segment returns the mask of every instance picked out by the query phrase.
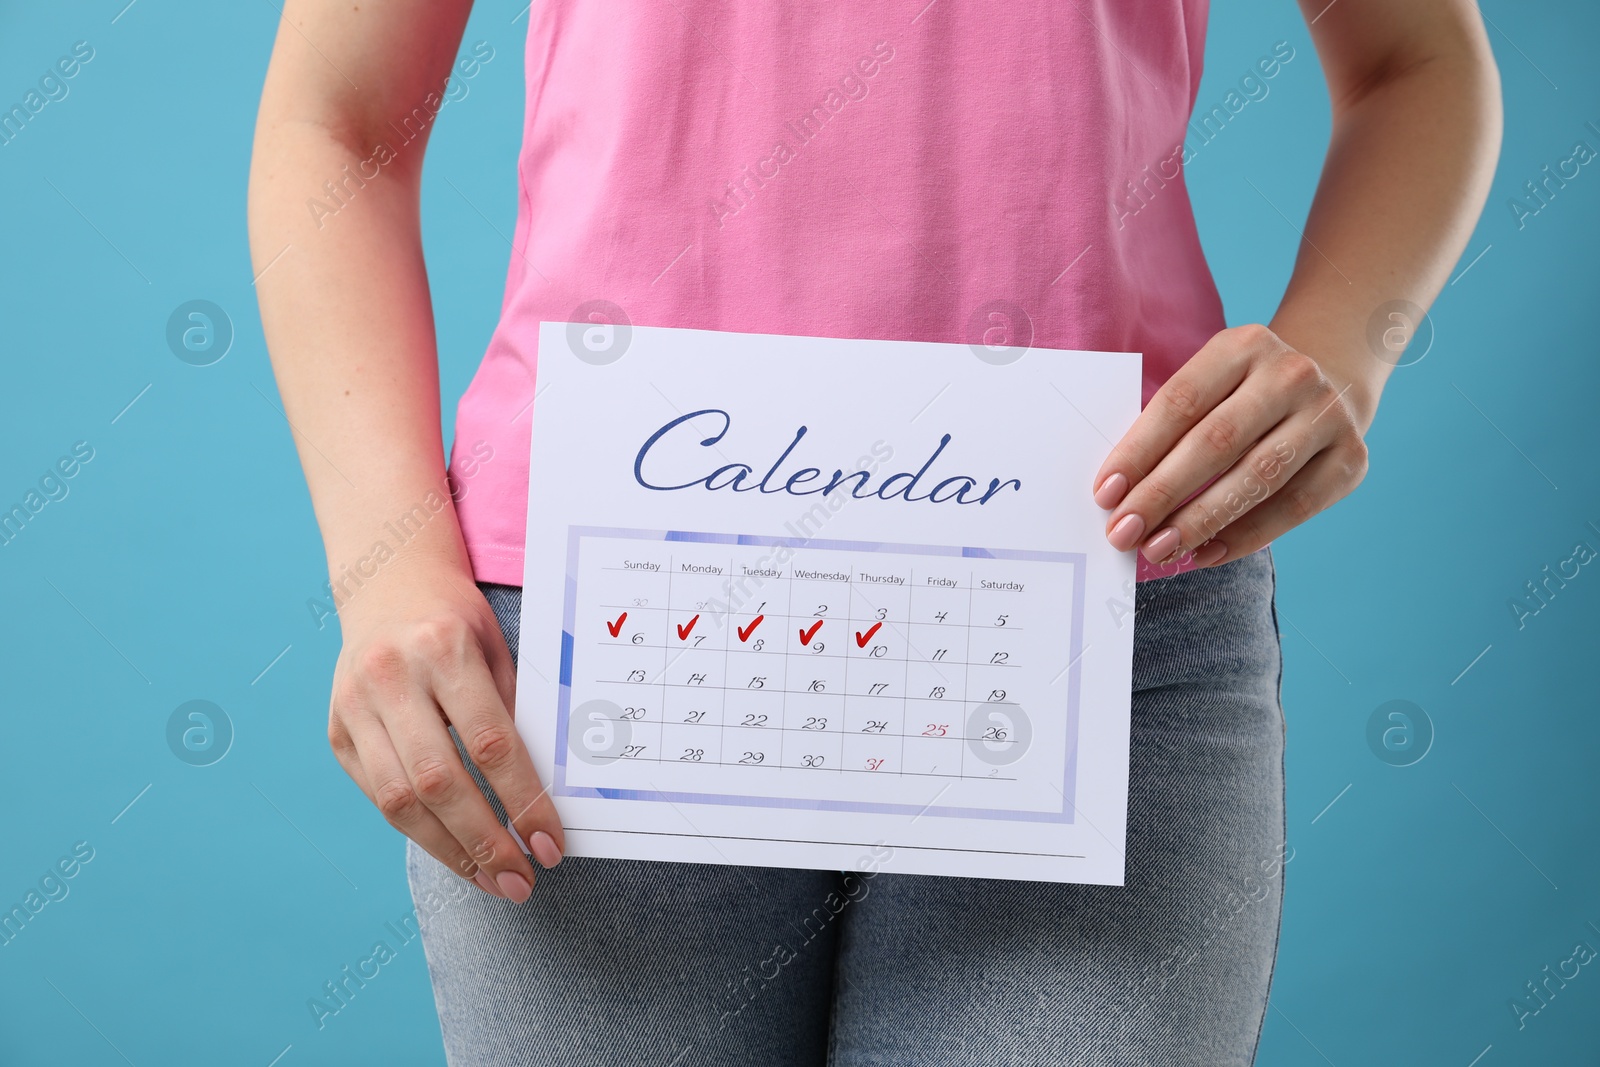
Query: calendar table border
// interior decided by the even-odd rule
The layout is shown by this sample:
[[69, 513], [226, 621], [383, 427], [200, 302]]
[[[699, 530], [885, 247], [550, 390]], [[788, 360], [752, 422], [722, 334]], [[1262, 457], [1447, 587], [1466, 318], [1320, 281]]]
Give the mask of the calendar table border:
[[[660, 531], [569, 525], [561, 641], [554, 782], [550, 793], [558, 796], [738, 806], [1046, 822], [1073, 823], [1079, 722], [1080, 667], [1087, 556], [1080, 553], [946, 546], [674, 530]], [[1074, 568], [1070, 628], [1062, 807], [1059, 812], [925, 806], [869, 801], [698, 793], [571, 785], [566, 781], [576, 621], [579, 549], [584, 536], [659, 542], [682, 542], [856, 552], [873, 552], [978, 559], [1002, 559], [1068, 564]]]

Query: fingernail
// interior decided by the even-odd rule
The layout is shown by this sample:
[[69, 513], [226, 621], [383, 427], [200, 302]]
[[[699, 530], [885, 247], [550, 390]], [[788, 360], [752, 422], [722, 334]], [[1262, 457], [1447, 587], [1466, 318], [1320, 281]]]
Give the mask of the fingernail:
[[503, 896], [489, 877], [486, 871], [480, 867], [473, 877], [474, 882], [485, 892], [490, 895], [499, 898], [503, 898]]
[[1142, 550], [1142, 554], [1152, 563], [1159, 563], [1165, 560], [1175, 552], [1179, 545], [1181, 535], [1175, 527], [1167, 527], [1158, 533], [1148, 541]]
[[502, 871], [496, 877], [496, 882], [504, 895], [515, 902], [520, 903], [524, 902], [531, 896], [532, 888], [529, 882], [521, 875], [513, 871]]
[[1195, 560], [1196, 566], [1201, 567], [1209, 566], [1217, 562], [1227, 554], [1228, 550], [1226, 545], [1222, 542], [1213, 540], [1195, 551]]
[[562, 853], [550, 835], [543, 831], [535, 831], [528, 840], [533, 855], [542, 866], [549, 869], [557, 865], [562, 859]]
[[1114, 525], [1108, 534], [1108, 539], [1111, 545], [1119, 551], [1125, 551], [1131, 549], [1145, 529], [1143, 519], [1134, 513], [1125, 516]]
[[1121, 502], [1129, 487], [1128, 479], [1119, 472], [1111, 475], [1104, 480], [1094, 494], [1094, 499], [1097, 505], [1103, 509], [1109, 510]]

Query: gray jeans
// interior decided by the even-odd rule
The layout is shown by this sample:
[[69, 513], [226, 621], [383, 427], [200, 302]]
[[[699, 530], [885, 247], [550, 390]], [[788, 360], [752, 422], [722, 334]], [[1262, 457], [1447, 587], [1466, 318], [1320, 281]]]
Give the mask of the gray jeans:
[[[486, 896], [410, 843], [407, 864], [450, 1065], [560, 1065], [564, 1067], [784, 1067], [794, 1065], [959, 1067], [1033, 1064], [1222, 1067], [1251, 1064], [1258, 1043], [1277, 946], [1285, 866], [1294, 856], [1285, 843], [1280, 650], [1270, 549], [1221, 566], [1139, 584], [1134, 658], [1126, 885], [1109, 887], [925, 876], [828, 872], [571, 857], [539, 876], [534, 898], [524, 906]], [[515, 656], [521, 590], [483, 585]]]

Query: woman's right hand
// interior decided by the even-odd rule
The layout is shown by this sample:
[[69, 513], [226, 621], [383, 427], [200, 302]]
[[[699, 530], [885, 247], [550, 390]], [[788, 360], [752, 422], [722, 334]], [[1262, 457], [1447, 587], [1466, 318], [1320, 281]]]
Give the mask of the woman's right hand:
[[454, 725], [467, 751], [495, 791], [529, 850], [547, 868], [560, 861], [565, 841], [557, 813], [514, 724], [515, 667], [493, 612], [469, 575], [452, 566], [412, 559], [356, 590], [339, 612], [344, 643], [334, 671], [328, 737], [340, 764], [389, 822], [443, 863], [490, 894], [521, 902], [529, 898], [536, 875], [523, 850], [497, 818], [461, 759], [446, 726]]

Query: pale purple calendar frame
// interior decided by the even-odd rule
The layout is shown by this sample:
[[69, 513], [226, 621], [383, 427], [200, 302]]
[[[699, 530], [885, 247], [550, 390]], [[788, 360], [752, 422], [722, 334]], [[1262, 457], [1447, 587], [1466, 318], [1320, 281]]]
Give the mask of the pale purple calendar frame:
[[[782, 808], [1061, 823], [1073, 823], [1074, 807], [1068, 799], [1075, 794], [1082, 624], [1084, 608], [1085, 554], [944, 546], [907, 545], [812, 538], [722, 534], [690, 531], [646, 531], [617, 528], [570, 526], [561, 645], [554, 783], [550, 793], [559, 796]], [[1064, 757], [1063, 804], [1060, 813], [951, 807], [921, 807], [914, 805], [841, 800], [691, 793], [568, 785], [566, 781], [579, 548], [583, 536], [773, 547], [814, 548], [860, 552], [892, 552], [902, 554], [1025, 560], [1068, 564], [1074, 568], [1070, 653], [1068, 672], [1066, 749]]]

